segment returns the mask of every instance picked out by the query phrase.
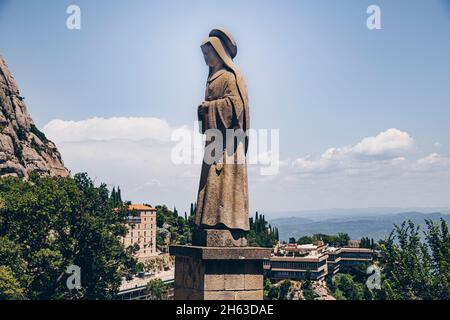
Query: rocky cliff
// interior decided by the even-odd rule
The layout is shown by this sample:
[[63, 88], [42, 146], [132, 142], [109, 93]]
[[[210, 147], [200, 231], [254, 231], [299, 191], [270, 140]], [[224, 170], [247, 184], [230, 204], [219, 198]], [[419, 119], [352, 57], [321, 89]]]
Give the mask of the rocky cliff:
[[[337, 300], [332, 295], [326, 284], [326, 282], [322, 280], [318, 281], [311, 281], [311, 286], [309, 291], [309, 295], [305, 294], [305, 289], [302, 289], [302, 285], [303, 285], [305, 281], [297, 281], [289, 280], [289, 286], [288, 290], [283, 298], [287, 300]], [[280, 281], [274, 285], [275, 288], [279, 288], [283, 285], [284, 281]]]
[[41, 131], [36, 127], [27, 110], [23, 97], [21, 97], [16, 83], [3, 58], [0, 55], [0, 176], [15, 176], [28, 178], [30, 173], [34, 172], [40, 175], [59, 176], [67, 176], [71, 174], [64, 166], [61, 156], [53, 142], [49, 141]]

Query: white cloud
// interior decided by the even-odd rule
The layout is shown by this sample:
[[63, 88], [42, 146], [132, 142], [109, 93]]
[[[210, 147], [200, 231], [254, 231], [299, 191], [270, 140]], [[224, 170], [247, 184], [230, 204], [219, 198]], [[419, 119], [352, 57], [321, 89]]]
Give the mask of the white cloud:
[[353, 149], [355, 153], [364, 155], [369, 156], [390, 156], [400, 154], [404, 152], [412, 149], [414, 145], [414, 141], [407, 132], [403, 132], [397, 129], [393, 128], [380, 133], [374, 137], [368, 137], [364, 139], [356, 145]]
[[[291, 200], [291, 207], [296, 208], [299, 204], [302, 208], [363, 207], [372, 207], [449, 206], [448, 194], [450, 187], [450, 160], [448, 155], [433, 153], [416, 159], [418, 154], [423, 154], [423, 150], [418, 150], [415, 145], [414, 140], [408, 133], [395, 129], [390, 129], [375, 136], [366, 138], [353, 145], [329, 148], [322, 154], [318, 156], [310, 155], [292, 160], [290, 170], [282, 170], [278, 184], [273, 183], [270, 190], [274, 197], [285, 198], [284, 204]], [[283, 202], [279, 199], [277, 203]]]
[[373, 163], [377, 163], [380, 165], [397, 165], [402, 162], [406, 158], [399, 156], [413, 149], [414, 141], [408, 134], [397, 129], [390, 129], [372, 137], [365, 138], [355, 145], [338, 148], [333, 147], [326, 150], [318, 159], [314, 159], [310, 156], [294, 160], [292, 164], [295, 169], [300, 173], [328, 173], [344, 171], [351, 173], [359, 172], [362, 169], [373, 170]]
[[92, 140], [97, 141], [105, 141], [118, 139], [136, 141], [148, 139], [160, 142], [166, 142], [170, 141], [171, 134], [174, 129], [170, 127], [167, 121], [156, 118], [120, 117], [115, 117], [106, 119], [98, 117], [80, 121], [52, 120], [42, 129], [51, 140], [58, 141], [71, 142]]
[[423, 158], [417, 160], [415, 169], [416, 168], [419, 170], [435, 170], [448, 169], [450, 166], [450, 159], [436, 153], [433, 153]]

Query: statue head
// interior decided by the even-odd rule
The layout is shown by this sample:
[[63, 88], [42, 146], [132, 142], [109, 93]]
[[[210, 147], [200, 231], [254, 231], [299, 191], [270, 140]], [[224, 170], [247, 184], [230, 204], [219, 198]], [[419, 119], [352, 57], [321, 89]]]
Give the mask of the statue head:
[[237, 46], [235, 41], [231, 34], [225, 29], [223, 28], [217, 28], [215, 29], [214, 29], [210, 32], [209, 37], [215, 37], [219, 38], [222, 43], [223, 46], [231, 58], [233, 59], [236, 57], [237, 53]]
[[233, 64], [232, 59], [236, 56], [237, 52], [237, 46], [233, 38], [229, 32], [222, 28], [216, 28], [211, 31], [208, 38], [204, 41], [201, 47], [205, 60], [206, 64], [211, 68], [219, 66], [223, 64], [230, 68], [230, 64]]
[[224, 63], [222, 59], [219, 56], [213, 46], [209, 43], [204, 43], [201, 47], [204, 58], [207, 65], [211, 68], [217, 68], [221, 67]]

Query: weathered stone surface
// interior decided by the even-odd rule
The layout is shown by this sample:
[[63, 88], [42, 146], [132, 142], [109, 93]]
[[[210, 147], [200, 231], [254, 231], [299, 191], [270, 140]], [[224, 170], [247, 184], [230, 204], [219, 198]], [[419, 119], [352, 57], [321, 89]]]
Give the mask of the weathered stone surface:
[[0, 176], [15, 176], [27, 178], [32, 171], [40, 175], [59, 176], [70, 176], [69, 170], [65, 168], [61, 156], [54, 143], [48, 140], [43, 133], [38, 130], [27, 110], [24, 100], [20, 95], [18, 87], [11, 73], [2, 57], [0, 55]]
[[242, 291], [236, 292], [236, 295], [235, 300], [263, 300], [263, 290], [249, 290], [247, 291]]
[[238, 247], [226, 248], [196, 247], [180, 246], [170, 246], [170, 253], [176, 256], [175, 267], [175, 299], [180, 300], [261, 300], [263, 297], [263, 259], [270, 257], [270, 249], [262, 248], [242, 248]]
[[[170, 255], [181, 256], [199, 258], [206, 260], [258, 260], [269, 259], [271, 254], [271, 248], [247, 247], [210, 247], [188, 246], [184, 246], [174, 245], [169, 247]], [[261, 268], [262, 271], [262, 265]]]
[[204, 300], [204, 296], [202, 292], [197, 290], [192, 290], [180, 288], [176, 288], [174, 292], [174, 300]]
[[245, 290], [245, 276], [242, 272], [242, 274], [226, 274], [224, 275], [225, 281], [225, 290]]
[[261, 285], [263, 282], [263, 275], [262, 273], [260, 274], [245, 274], [244, 277], [244, 289], [247, 290], [257, 290], [261, 289]]
[[[205, 144], [205, 154], [201, 172], [196, 213], [196, 225], [202, 229], [214, 229], [221, 228], [249, 231], [249, 216], [247, 166], [245, 159], [248, 145], [248, 136], [239, 134], [241, 129], [244, 133], [250, 129], [250, 116], [247, 89], [243, 75], [232, 59], [237, 51], [237, 46], [230, 33], [221, 28], [212, 30], [209, 36], [203, 43], [201, 47], [206, 63], [210, 68], [205, 93], [205, 100], [197, 107], [198, 119], [201, 123], [202, 133], [206, 134], [209, 129], [218, 130], [223, 138], [214, 140], [214, 152], [208, 151], [212, 143]], [[236, 139], [229, 137], [230, 130], [235, 134]], [[230, 147], [231, 140], [235, 141], [234, 146]], [[210, 161], [217, 155], [222, 157]], [[231, 47], [224, 43], [234, 43]], [[215, 62], [219, 59], [220, 63]]]
[[203, 289], [207, 291], [218, 291], [225, 290], [226, 285], [225, 284], [225, 275], [223, 274], [207, 274], [207, 272], [204, 276], [204, 287]]
[[248, 243], [246, 236], [246, 232], [242, 230], [218, 229], [201, 229], [197, 228], [194, 233], [193, 238], [193, 243], [195, 246], [218, 247], [246, 247]]
[[[225, 29], [213, 29], [208, 38], [201, 46], [206, 63], [210, 68], [205, 99], [198, 107], [198, 116], [203, 134], [210, 129], [219, 130], [226, 139], [215, 139], [214, 154], [223, 156], [210, 162], [207, 146], [212, 147], [212, 141], [208, 141], [205, 146], [205, 156], [201, 173], [196, 212], [196, 230], [193, 235], [193, 246], [170, 246], [170, 254], [176, 256], [175, 273], [175, 299], [240, 300], [263, 299], [263, 260], [270, 258], [271, 249], [248, 247], [246, 235], [249, 230], [247, 166], [244, 158], [247, 152], [248, 140], [246, 136], [238, 137], [241, 130], [246, 131], [250, 128], [247, 91], [244, 79], [239, 69], [232, 60], [236, 56], [237, 47], [231, 35]], [[228, 135], [230, 130], [238, 135], [233, 138]], [[229, 141], [235, 141], [233, 148], [229, 148]]]
[[236, 300], [236, 292], [234, 291], [205, 291], [203, 295], [203, 299], [201, 300]]

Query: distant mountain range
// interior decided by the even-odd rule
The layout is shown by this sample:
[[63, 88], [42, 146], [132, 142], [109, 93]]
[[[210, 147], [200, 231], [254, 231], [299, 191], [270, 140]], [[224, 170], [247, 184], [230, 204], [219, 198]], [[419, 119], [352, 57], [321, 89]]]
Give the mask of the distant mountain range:
[[290, 237], [298, 238], [302, 236], [310, 236], [317, 233], [332, 234], [336, 234], [340, 232], [348, 233], [352, 239], [360, 239], [364, 237], [372, 238], [377, 241], [388, 236], [393, 229], [395, 224], [399, 225], [406, 220], [412, 220], [416, 225], [421, 225], [423, 231], [425, 224], [425, 219], [430, 219], [437, 222], [441, 217], [450, 223], [450, 214], [437, 212], [431, 213], [427, 213], [411, 211], [394, 214], [388, 214], [384, 213], [375, 215], [371, 214], [356, 214], [342, 215], [315, 217], [312, 219], [300, 216], [287, 217], [283, 218], [273, 219], [269, 221], [272, 226], [278, 227], [281, 240], [287, 241]]
[[267, 219], [272, 219], [296, 217], [303, 217], [315, 221], [319, 221], [333, 218], [374, 216], [391, 214], [395, 214], [407, 212], [413, 212], [429, 214], [438, 212], [444, 214], [450, 214], [450, 207], [367, 207], [365, 208], [333, 208], [289, 211], [265, 212], [264, 213]]

